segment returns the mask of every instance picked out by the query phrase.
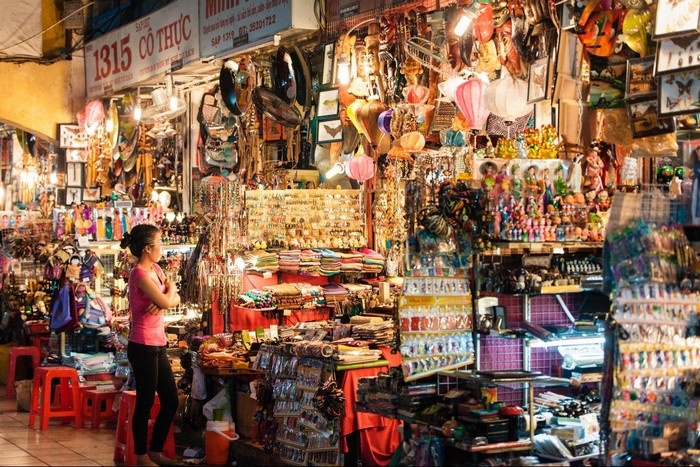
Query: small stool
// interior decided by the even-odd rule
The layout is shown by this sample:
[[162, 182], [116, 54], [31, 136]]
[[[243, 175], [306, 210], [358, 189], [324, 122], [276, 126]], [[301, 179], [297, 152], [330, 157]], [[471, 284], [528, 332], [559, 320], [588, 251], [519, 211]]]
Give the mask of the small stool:
[[[120, 400], [116, 431], [115, 446], [113, 460], [116, 462], [125, 462], [126, 465], [135, 465], [136, 461], [136, 456], [134, 448], [133, 432], [131, 426], [131, 422], [135, 410], [136, 400], [136, 391], [122, 391]], [[176, 454], [173, 429], [171, 424], [163, 449], [163, 454], [168, 457], [174, 458]], [[150, 416], [148, 430], [148, 438], [147, 442], [150, 443], [153, 425], [153, 421], [157, 415], [160, 409], [160, 402], [157, 394], [156, 394]]]
[[17, 346], [10, 349], [9, 360], [10, 358], [9, 365], [8, 376], [6, 390], [6, 396], [9, 400], [15, 397], [15, 390], [14, 385], [16, 374], [16, 369], [17, 359], [20, 357], [32, 357], [32, 369], [34, 370], [40, 366], [40, 353], [38, 348], [33, 346]]
[[[30, 409], [29, 426], [33, 428], [36, 416], [41, 417], [40, 430], [48, 429], [49, 418], [63, 418], [64, 423], [74, 418], [76, 428], [82, 427], [82, 420], [80, 392], [80, 385], [77, 370], [73, 368], [59, 366], [57, 367], [39, 367], [35, 369], [32, 390], [32, 399]], [[59, 380], [56, 389], [59, 403], [52, 404], [51, 399], [53, 380]]]
[[117, 414], [113, 409], [113, 404], [116, 397], [121, 391], [113, 389], [102, 390], [92, 389], [83, 391], [82, 404], [82, 408], [83, 420], [91, 419], [91, 428], [99, 428], [102, 422], [107, 421], [117, 420]]

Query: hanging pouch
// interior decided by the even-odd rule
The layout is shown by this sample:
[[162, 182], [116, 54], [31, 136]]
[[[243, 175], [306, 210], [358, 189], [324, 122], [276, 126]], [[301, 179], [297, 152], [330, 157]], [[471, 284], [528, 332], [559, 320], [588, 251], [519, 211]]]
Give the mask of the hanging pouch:
[[82, 259], [79, 254], [73, 254], [69, 259], [68, 264], [66, 268], [66, 277], [69, 279], [79, 280], [80, 278], [81, 267], [82, 263]]

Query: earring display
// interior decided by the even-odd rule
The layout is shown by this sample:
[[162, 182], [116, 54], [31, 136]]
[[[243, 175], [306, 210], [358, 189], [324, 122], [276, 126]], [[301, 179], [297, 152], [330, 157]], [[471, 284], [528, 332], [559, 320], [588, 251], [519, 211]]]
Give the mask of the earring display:
[[357, 190], [248, 190], [246, 194], [245, 206], [248, 220], [247, 237], [250, 244], [263, 244], [270, 248], [358, 248], [366, 245], [365, 223], [361, 208], [361, 192]]

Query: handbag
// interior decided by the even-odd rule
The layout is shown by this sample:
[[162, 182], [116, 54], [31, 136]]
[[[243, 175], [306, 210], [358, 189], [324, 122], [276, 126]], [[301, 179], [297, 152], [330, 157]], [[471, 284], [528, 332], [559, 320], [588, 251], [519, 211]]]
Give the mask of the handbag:
[[64, 284], [59, 290], [54, 298], [51, 310], [50, 328], [51, 330], [60, 332], [72, 330], [78, 327], [78, 318], [75, 303], [75, 299], [72, 286], [69, 284]]

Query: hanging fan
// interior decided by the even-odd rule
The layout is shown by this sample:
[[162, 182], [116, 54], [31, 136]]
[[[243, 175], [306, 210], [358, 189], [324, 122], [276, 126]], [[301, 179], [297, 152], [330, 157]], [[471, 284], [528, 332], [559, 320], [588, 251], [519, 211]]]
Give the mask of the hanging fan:
[[[406, 41], [404, 46], [406, 53], [421, 64], [424, 68], [428, 68], [438, 73], [445, 74], [445, 70], [452, 70], [449, 61], [439, 53], [439, 49], [429, 40], [421, 37], [412, 37]], [[447, 65], [442, 68], [441, 65]]]

